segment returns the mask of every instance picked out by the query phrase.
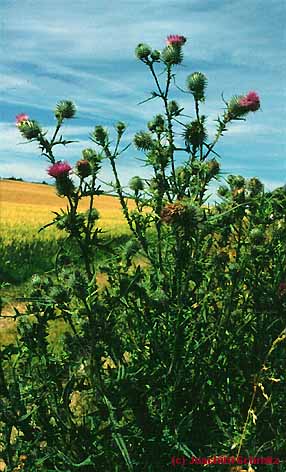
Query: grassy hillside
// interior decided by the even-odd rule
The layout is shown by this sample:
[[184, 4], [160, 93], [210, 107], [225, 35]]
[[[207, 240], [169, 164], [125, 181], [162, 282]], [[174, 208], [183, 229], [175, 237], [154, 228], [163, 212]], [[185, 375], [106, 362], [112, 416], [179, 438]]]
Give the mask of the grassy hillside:
[[[1, 227], [0, 242], [1, 261], [0, 268], [0, 282], [7, 282], [13, 285], [25, 282], [32, 274], [44, 272], [52, 268], [53, 264], [53, 258], [57, 249], [57, 240], [64, 234], [52, 226], [39, 233], [41, 227], [52, 221], [54, 216], [52, 211], [58, 211], [66, 206], [66, 200], [57, 196], [54, 187], [43, 184], [38, 184], [8, 180], [0, 180], [0, 223]], [[108, 236], [117, 237], [129, 231], [122, 214], [119, 201], [116, 197], [108, 196], [99, 196], [94, 198], [94, 206], [100, 213], [99, 227], [103, 228]], [[83, 200], [80, 205], [80, 210], [85, 212], [88, 208], [88, 201]], [[130, 201], [129, 206], [133, 208], [134, 202]]]
[[[1, 236], [6, 242], [15, 239], [33, 239], [40, 227], [50, 222], [53, 217], [52, 211], [57, 211], [61, 208], [65, 208], [66, 204], [65, 199], [57, 196], [54, 187], [42, 184], [38, 184], [6, 180], [0, 180], [0, 208]], [[96, 196], [94, 200], [94, 205], [98, 210], [100, 214], [100, 226], [109, 231], [116, 234], [120, 234], [126, 228], [126, 224], [122, 215], [119, 201], [116, 197], [108, 196]], [[41, 237], [48, 239], [55, 236], [56, 230], [50, 228], [41, 234]], [[81, 201], [80, 208], [81, 212], [88, 210], [88, 201]], [[131, 207], [133, 202], [129, 202]]]

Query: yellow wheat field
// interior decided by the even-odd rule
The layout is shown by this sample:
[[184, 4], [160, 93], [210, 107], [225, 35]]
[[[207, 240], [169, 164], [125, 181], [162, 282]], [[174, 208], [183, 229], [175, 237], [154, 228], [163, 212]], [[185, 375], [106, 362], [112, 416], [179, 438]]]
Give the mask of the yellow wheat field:
[[[42, 226], [52, 221], [54, 216], [52, 211], [59, 211], [60, 208], [66, 209], [66, 199], [57, 196], [54, 187], [43, 184], [38, 184], [7, 180], [0, 180], [0, 217], [1, 237], [8, 242], [10, 240], [26, 240], [36, 236], [47, 239], [56, 237], [63, 233], [52, 227], [47, 229], [39, 234], [38, 231]], [[128, 230], [127, 225], [122, 214], [119, 200], [115, 197], [105, 196], [98, 196], [94, 198], [94, 206], [99, 211], [100, 217], [98, 226], [113, 234], [119, 234]], [[79, 209], [85, 212], [88, 208], [88, 198], [81, 201]], [[129, 205], [131, 209], [134, 205], [134, 203], [130, 200]]]

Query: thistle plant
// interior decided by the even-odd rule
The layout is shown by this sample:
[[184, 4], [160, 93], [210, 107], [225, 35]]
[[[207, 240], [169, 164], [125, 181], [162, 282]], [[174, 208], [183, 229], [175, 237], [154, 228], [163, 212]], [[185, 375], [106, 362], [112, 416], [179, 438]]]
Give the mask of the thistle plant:
[[[138, 45], [134, 53], [151, 75], [155, 88], [148, 100], [161, 101], [162, 111], [149, 119], [146, 128], [135, 133], [133, 143], [152, 170], [152, 178], [144, 179], [137, 174], [130, 181], [128, 191], [122, 186], [117, 166], [118, 159], [128, 148], [121, 143], [127, 126], [120, 120], [111, 131], [97, 124], [91, 134], [92, 147], [85, 149], [75, 165], [56, 160], [57, 146], [73, 144], [60, 135], [62, 124], [75, 116], [75, 107], [71, 101], [61, 101], [55, 109], [56, 127], [51, 139], [36, 121], [23, 114], [17, 117], [18, 130], [28, 141], [37, 143], [43, 156], [49, 160], [48, 174], [55, 179], [56, 192], [67, 202], [67, 208], [56, 213], [52, 223], [65, 232], [66, 237], [58, 253], [55, 273], [33, 278], [30, 303], [24, 316], [16, 312], [18, 333], [17, 344], [1, 351], [0, 374], [2, 382], [3, 406], [1, 416], [3, 458], [9, 472], [15, 469], [77, 471], [160, 471], [171, 464], [171, 457], [177, 455], [190, 462], [192, 457], [235, 456], [281, 456], [286, 447], [282, 421], [284, 373], [280, 366], [285, 342], [286, 276], [286, 252], [285, 188], [268, 193], [259, 179], [230, 175], [218, 189], [219, 203], [207, 205], [209, 184], [215, 180], [222, 181], [221, 167], [215, 147], [232, 122], [245, 119], [249, 113], [260, 109], [260, 99], [256, 92], [233, 96], [225, 103], [225, 111], [216, 119], [217, 127], [213, 140], [208, 141], [207, 118], [202, 112], [207, 92], [207, 77], [200, 71], [187, 75], [185, 93], [193, 101], [193, 111], [187, 110], [172, 97], [173, 88], [177, 90], [176, 69], [182, 62], [187, 39], [180, 35], [169, 35], [161, 52], [144, 43]], [[129, 230], [128, 242], [117, 247], [106, 246], [104, 261], [100, 256], [103, 246], [99, 215], [94, 205], [94, 197], [102, 193], [98, 178], [103, 158], [109, 161], [114, 177], [112, 189], [119, 199]], [[50, 338], [58, 321], [65, 322], [65, 330], [57, 350]], [[84, 198], [89, 200], [89, 210], [85, 213], [79, 212], [79, 201]], [[107, 283], [101, 287], [98, 280], [105, 273]], [[132, 211], [129, 204], [131, 198], [134, 203]]]

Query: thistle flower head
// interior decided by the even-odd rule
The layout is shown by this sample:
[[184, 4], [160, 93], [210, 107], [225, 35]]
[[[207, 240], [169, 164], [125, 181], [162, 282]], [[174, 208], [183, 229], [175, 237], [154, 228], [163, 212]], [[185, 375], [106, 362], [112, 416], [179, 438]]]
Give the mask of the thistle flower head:
[[138, 59], [141, 60], [147, 59], [151, 53], [152, 50], [151, 49], [148, 45], [143, 43], [139, 43], [135, 50], [135, 54]]
[[182, 219], [185, 213], [185, 207], [180, 202], [177, 202], [173, 203], [169, 203], [164, 206], [162, 210], [160, 215], [161, 219], [161, 221], [167, 224], [171, 224], [176, 223]]
[[101, 125], [97, 125], [94, 130], [91, 136], [92, 140], [98, 144], [104, 147], [107, 144], [108, 140], [108, 134], [107, 130], [102, 127]]
[[58, 162], [50, 166], [47, 171], [49, 175], [55, 178], [67, 177], [72, 168], [69, 163], [60, 161], [58, 161]]
[[55, 116], [58, 120], [69, 119], [73, 118], [75, 116], [76, 110], [74, 103], [68, 100], [63, 100], [58, 103], [55, 110]]
[[197, 147], [203, 144], [207, 137], [207, 133], [206, 129], [204, 125], [205, 118], [206, 117], [202, 116], [201, 121], [195, 120], [190, 123], [186, 125], [183, 135], [187, 144], [191, 144], [192, 146]]
[[134, 135], [134, 143], [138, 150], [148, 151], [152, 149], [154, 143], [153, 142], [152, 136], [150, 133], [142, 131], [139, 132]]
[[16, 125], [18, 126], [22, 124], [24, 122], [29, 121], [29, 116], [27, 114], [23, 113], [16, 115]]
[[166, 40], [167, 47], [168, 46], [180, 46], [184, 45], [187, 40], [184, 36], [180, 35], [169, 35]]
[[178, 103], [174, 100], [171, 100], [168, 104], [168, 109], [169, 113], [173, 116], [178, 116], [181, 112], [183, 109], [179, 107]]
[[161, 55], [160, 51], [156, 50], [153, 50], [151, 54], [151, 59], [154, 61], [159, 61], [160, 59], [160, 53]]
[[124, 122], [120, 121], [118, 123], [117, 121], [116, 128], [117, 132], [121, 137], [122, 135], [126, 129], [126, 126]]
[[[24, 118], [23, 118], [18, 121], [17, 125], [20, 132], [26, 139], [30, 140], [38, 138], [42, 131], [40, 126], [35, 120], [31, 120]], [[23, 116], [27, 117], [27, 114]]]
[[207, 79], [205, 75], [203, 73], [199, 72], [195, 72], [191, 74], [191, 75], [187, 77], [187, 86], [189, 90], [197, 101], [204, 101], [205, 97], [205, 91], [207, 84]]
[[90, 162], [86, 159], [81, 159], [76, 163], [76, 167], [78, 175], [83, 178], [85, 178], [91, 175], [91, 167]]
[[139, 193], [137, 192], [144, 190], [144, 183], [142, 179], [138, 176], [134, 176], [130, 181], [129, 183], [129, 187], [137, 194]]
[[247, 188], [250, 192], [253, 197], [263, 191], [264, 187], [263, 185], [258, 178], [254, 177], [252, 178], [250, 178], [247, 182]]
[[247, 95], [240, 98], [239, 103], [240, 106], [247, 109], [247, 111], [251, 111], [253, 112], [257, 111], [260, 107], [260, 99], [258, 95], [255, 91], [249, 91]]
[[211, 159], [211, 160], [207, 162], [207, 173], [210, 178], [214, 177], [215, 176], [219, 173], [220, 169], [220, 165], [219, 162], [215, 159]]
[[163, 116], [164, 115], [159, 114], [155, 116], [152, 121], [148, 122], [148, 127], [151, 132], [153, 132], [162, 133], [165, 129], [165, 120]]
[[163, 208], [160, 215], [161, 221], [167, 224], [173, 224], [190, 228], [196, 226], [200, 222], [202, 217], [200, 209], [192, 203], [187, 200], [183, 199], [172, 203], [167, 203]]

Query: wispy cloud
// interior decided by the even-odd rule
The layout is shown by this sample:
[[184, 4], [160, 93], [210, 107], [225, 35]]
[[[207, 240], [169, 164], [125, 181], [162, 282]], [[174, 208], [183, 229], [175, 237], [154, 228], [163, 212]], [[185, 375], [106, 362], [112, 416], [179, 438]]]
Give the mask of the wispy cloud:
[[[2, 43], [0, 52], [1, 126], [0, 155], [1, 175], [20, 174], [26, 169], [13, 163], [13, 159], [24, 159], [31, 164], [29, 170], [36, 180], [40, 174], [39, 165], [45, 173], [45, 164], [36, 160], [37, 150], [31, 145], [22, 145], [13, 123], [15, 114], [23, 110], [50, 128], [53, 123], [52, 109], [60, 99], [69, 98], [77, 102], [78, 118], [64, 128], [66, 134], [82, 142], [59, 150], [59, 157], [75, 161], [80, 155], [82, 147], [90, 146], [89, 133], [96, 124], [111, 126], [120, 118], [128, 123], [128, 140], [136, 130], [143, 128], [152, 115], [161, 111], [159, 101], [155, 100], [138, 107], [138, 102], [148, 97], [154, 86], [150, 76], [142, 64], [135, 59], [133, 50], [137, 43], [144, 41], [159, 49], [163, 48], [166, 35], [172, 33], [183, 33], [188, 39], [185, 49], [186, 65], [178, 70], [178, 83], [184, 87], [186, 75], [195, 70], [202, 70], [209, 78], [207, 101], [202, 110], [208, 117], [210, 136], [215, 132], [215, 119], [222, 110], [221, 91], [227, 99], [234, 93], [243, 93], [251, 89], [259, 90], [262, 101], [262, 112], [250, 117], [247, 123], [235, 123], [225, 135], [225, 141], [218, 147], [223, 156], [223, 165], [233, 164], [228, 169], [244, 173], [253, 172], [266, 180], [280, 182], [285, 150], [282, 124], [285, 120], [285, 79], [286, 61], [276, 52], [285, 49], [286, 38], [280, 23], [285, 15], [285, 4], [280, 0], [272, 0], [270, 8], [265, 8], [261, 0], [206, 1], [192, 0], [147, 0], [143, 3], [132, 0], [115, 1], [70, 0], [69, 4], [64, 0], [37, 1], [21, 0], [21, 2], [1, 2], [0, 11], [3, 22], [1, 35]], [[122, 177], [127, 181], [130, 174], [143, 172], [134, 158], [139, 154], [130, 149], [121, 168]], [[174, 95], [185, 108], [187, 114], [194, 115], [191, 97], [180, 94], [174, 89]]]

